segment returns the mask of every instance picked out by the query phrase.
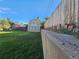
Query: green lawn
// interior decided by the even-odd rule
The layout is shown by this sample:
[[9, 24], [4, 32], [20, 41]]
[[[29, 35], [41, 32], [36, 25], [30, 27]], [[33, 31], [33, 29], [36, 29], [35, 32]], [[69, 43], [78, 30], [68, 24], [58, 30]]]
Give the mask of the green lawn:
[[41, 36], [40, 33], [35, 33], [25, 32], [21, 32], [17, 31], [19, 32], [0, 32], [0, 59], [43, 59], [42, 46], [41, 40]]

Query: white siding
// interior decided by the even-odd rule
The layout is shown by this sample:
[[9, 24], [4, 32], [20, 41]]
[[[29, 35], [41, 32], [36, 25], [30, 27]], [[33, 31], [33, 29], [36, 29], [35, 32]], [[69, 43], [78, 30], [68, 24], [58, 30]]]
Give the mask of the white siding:
[[41, 27], [40, 29], [41, 23], [38, 19], [36, 20], [37, 19], [33, 20], [29, 23], [28, 27], [28, 31], [33, 32], [40, 32]]

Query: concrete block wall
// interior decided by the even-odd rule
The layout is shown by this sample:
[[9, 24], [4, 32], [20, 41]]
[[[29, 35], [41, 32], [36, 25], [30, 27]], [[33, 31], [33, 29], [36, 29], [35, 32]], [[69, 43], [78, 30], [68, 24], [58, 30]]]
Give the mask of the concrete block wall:
[[79, 41], [75, 38], [72, 36], [67, 35], [63, 34], [60, 34], [53, 32], [45, 30], [42, 30], [41, 35], [42, 33], [42, 41], [43, 47], [44, 59], [79, 59], [79, 50], [78, 52], [79, 46]]

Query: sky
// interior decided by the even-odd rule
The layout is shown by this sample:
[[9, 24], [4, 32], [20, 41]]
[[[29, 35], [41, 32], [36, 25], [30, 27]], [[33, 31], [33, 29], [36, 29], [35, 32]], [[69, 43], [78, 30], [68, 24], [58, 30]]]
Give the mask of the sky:
[[12, 21], [17, 22], [23, 23], [27, 23], [31, 20], [37, 17], [41, 18], [42, 19], [51, 15], [54, 11], [56, 7], [60, 2], [60, 0], [0, 0], [0, 18], [10, 18]]

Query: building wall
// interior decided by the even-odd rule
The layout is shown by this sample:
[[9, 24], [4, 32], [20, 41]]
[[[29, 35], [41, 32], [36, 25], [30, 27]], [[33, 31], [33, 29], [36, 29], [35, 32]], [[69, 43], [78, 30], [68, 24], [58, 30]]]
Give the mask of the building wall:
[[79, 27], [79, 0], [75, 0], [75, 21], [76, 19], [75, 23], [76, 21], [76, 26]]
[[[72, 36], [71, 36], [64, 34], [56, 33], [51, 31], [45, 30], [43, 30], [41, 31], [42, 37], [43, 51], [44, 55], [44, 59], [79, 59], [79, 50], [78, 52], [79, 46], [79, 40]], [[75, 45], [74, 46], [74, 44], [75, 44]]]
[[57, 26], [59, 28], [60, 23], [62, 27], [64, 27], [66, 25], [64, 24], [68, 24], [72, 23], [76, 24], [77, 27], [79, 27], [79, 15], [78, 17], [79, 13], [79, 0], [61, 0], [61, 2], [56, 9], [52, 14], [45, 24], [45, 28], [47, 28], [51, 27], [52, 29], [53, 26]]
[[31, 32], [40, 32], [41, 28], [40, 29], [41, 25], [41, 23], [38, 19], [36, 20], [32, 20], [28, 25], [28, 31]]
[[[46, 31], [42, 30], [41, 35], [42, 33], [42, 41], [43, 47], [44, 59], [69, 59], [69, 57], [65, 54], [63, 50], [59, 49], [62, 47], [57, 46], [57, 42], [54, 42], [54, 40], [58, 40], [54, 38], [56, 37], [52, 36], [54, 35]], [[50, 36], [50, 34], [51, 34], [51, 35]]]

